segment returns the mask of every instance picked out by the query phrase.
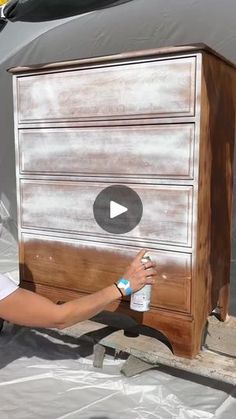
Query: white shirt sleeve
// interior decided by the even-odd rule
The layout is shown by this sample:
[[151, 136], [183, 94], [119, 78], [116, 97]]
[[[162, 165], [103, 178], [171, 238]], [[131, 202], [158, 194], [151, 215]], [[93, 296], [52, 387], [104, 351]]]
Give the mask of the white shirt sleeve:
[[19, 288], [17, 284], [16, 284], [9, 278], [7, 276], [0, 273], [0, 300], [4, 299], [5, 298], [11, 294]]

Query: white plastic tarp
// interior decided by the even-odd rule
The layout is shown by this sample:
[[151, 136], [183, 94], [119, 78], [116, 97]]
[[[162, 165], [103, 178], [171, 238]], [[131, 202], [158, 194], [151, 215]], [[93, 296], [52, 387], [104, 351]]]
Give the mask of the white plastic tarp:
[[0, 370], [1, 374], [0, 387], [0, 419], [142, 419], [235, 419], [236, 404], [236, 388], [231, 385], [200, 378], [187, 373], [175, 372], [171, 375], [164, 370], [156, 368], [128, 378], [120, 374], [120, 369], [125, 361], [121, 359], [116, 359], [111, 355], [105, 356], [103, 369], [93, 368], [93, 347], [86, 343], [61, 332], [14, 327], [6, 324], [0, 340]]

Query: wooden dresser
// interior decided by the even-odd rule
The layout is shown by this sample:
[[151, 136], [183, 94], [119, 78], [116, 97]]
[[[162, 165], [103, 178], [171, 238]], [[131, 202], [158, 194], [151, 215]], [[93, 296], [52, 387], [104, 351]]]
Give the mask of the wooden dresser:
[[[117, 302], [107, 308], [112, 311], [119, 311], [135, 318], [141, 323], [159, 330], [167, 336], [176, 355], [194, 357], [200, 350], [203, 331], [208, 316], [216, 307], [222, 320], [226, 318], [228, 304], [232, 207], [232, 169], [235, 127], [235, 98], [236, 72], [234, 66], [203, 45], [190, 46], [156, 49], [103, 57], [12, 69], [14, 89], [16, 156], [21, 285], [57, 301], [64, 301], [96, 291], [116, 281], [140, 248], [147, 248], [152, 259], [156, 261], [158, 269], [158, 280], [153, 289], [151, 311], [142, 314], [129, 310], [129, 301]], [[125, 234], [109, 234], [98, 226], [93, 217], [93, 201], [104, 188], [113, 184], [129, 186], [139, 194], [143, 204], [143, 218], [135, 229]]]

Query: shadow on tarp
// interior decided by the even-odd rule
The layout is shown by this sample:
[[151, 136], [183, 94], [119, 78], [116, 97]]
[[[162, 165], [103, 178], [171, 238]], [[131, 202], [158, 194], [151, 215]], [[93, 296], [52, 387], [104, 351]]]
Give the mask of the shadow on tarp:
[[[142, 334], [156, 338], [164, 343], [166, 342], [165, 336], [160, 332], [144, 326], [139, 326], [131, 319], [127, 316], [122, 316], [119, 314], [120, 327], [108, 325], [101, 328], [84, 334], [79, 337], [75, 337], [54, 329], [29, 328], [10, 324], [6, 321], [0, 336], [0, 368], [2, 368], [16, 359], [27, 355], [26, 357], [39, 356], [43, 359], [52, 360], [73, 359], [77, 359], [81, 357], [87, 357], [93, 353], [94, 344], [98, 343], [104, 338], [121, 329], [127, 327], [126, 333], [130, 336], [137, 337], [139, 329]], [[17, 341], [18, 347], [18, 353], [6, 347], [12, 344]], [[110, 318], [110, 323], [118, 318], [110, 312], [109, 316], [105, 315], [106, 319]], [[116, 351], [111, 348], [106, 348], [107, 354], [114, 355]], [[92, 320], [104, 320], [104, 314], [101, 314], [102, 317], [97, 316]], [[120, 353], [120, 357], [127, 358], [128, 354], [122, 356]], [[76, 345], [76, 348], [73, 348], [68, 345]], [[52, 339], [58, 341], [53, 343]], [[26, 346], [27, 350], [25, 351]]]

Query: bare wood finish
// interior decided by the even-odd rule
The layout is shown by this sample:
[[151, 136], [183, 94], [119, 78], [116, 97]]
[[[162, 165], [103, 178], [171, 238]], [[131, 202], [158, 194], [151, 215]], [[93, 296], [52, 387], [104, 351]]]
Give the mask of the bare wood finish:
[[[108, 311], [122, 313], [132, 318], [142, 324], [151, 325], [156, 329], [162, 331], [170, 342], [172, 347], [173, 352], [181, 356], [186, 357], [186, 353], [190, 355], [193, 351], [193, 336], [192, 331], [193, 319], [188, 316], [180, 314], [175, 314], [175, 320], [173, 323], [173, 316], [172, 312], [165, 311], [156, 308], [148, 312], [142, 313], [129, 310], [129, 303], [125, 301], [119, 302], [119, 301], [106, 307]], [[26, 281], [22, 281], [21, 286], [27, 289], [38, 293], [38, 294], [46, 296], [55, 302], [68, 301], [82, 297], [86, 294], [68, 289], [54, 288], [50, 286], [40, 284]], [[176, 339], [172, 339], [174, 335]], [[183, 347], [183, 340], [185, 344]]]
[[[124, 312], [143, 324], [159, 329], [169, 338], [175, 354], [192, 358], [199, 352], [208, 314], [218, 305], [222, 320], [227, 316], [230, 255], [232, 197], [232, 168], [235, 122], [236, 73], [234, 67], [202, 45], [136, 52], [107, 57], [49, 64], [45, 66], [13, 69], [14, 79], [17, 175], [18, 188], [21, 279], [22, 286], [33, 289], [55, 300], [66, 300], [90, 293], [110, 283], [122, 274], [130, 260], [143, 245], [150, 249], [150, 255], [157, 262], [159, 279], [153, 290], [151, 311], [142, 314], [130, 310], [128, 301], [111, 305], [107, 310]], [[102, 188], [115, 183], [124, 183], [134, 188], [143, 199], [144, 215], [136, 229], [118, 238], [100, 230], [93, 220], [92, 209], [93, 201]]]
[[125, 61], [132, 59], [132, 60], [139, 59], [151, 59], [152, 57], [156, 57], [160, 58], [168, 56], [169, 58], [174, 55], [175, 56], [178, 54], [192, 54], [201, 51], [205, 51], [212, 54], [216, 56], [222, 60], [229, 65], [235, 68], [235, 63], [230, 61], [220, 54], [205, 44], [203, 43], [200, 43], [191, 45], [171, 46], [128, 52], [107, 56], [97, 57], [83, 58], [78, 60], [66, 61], [42, 64], [38, 65], [34, 65], [22, 67], [14, 67], [7, 70], [13, 74], [35, 72], [36, 69], [38, 73], [53, 70], [64, 70], [66, 66], [72, 68], [81, 65], [87, 65], [114, 62], [122, 64]]
[[[110, 245], [97, 245], [88, 242], [57, 239], [48, 237], [39, 239], [32, 236], [24, 235], [21, 252], [22, 264], [22, 274], [25, 280], [56, 287], [65, 288], [65, 276], [67, 279], [66, 288], [82, 292], [89, 293], [96, 291], [115, 282], [124, 272], [128, 264], [137, 252], [136, 248], [127, 248]], [[168, 308], [177, 311], [190, 312], [191, 259], [191, 255], [182, 253], [175, 252], [155, 251], [150, 252], [150, 257], [158, 263], [158, 283], [153, 287], [152, 300], [153, 307], [157, 307]]]
[[[82, 234], [87, 233], [94, 236], [100, 235], [111, 236], [96, 223], [93, 213], [93, 204], [98, 194], [110, 184], [79, 182], [51, 181], [21, 180], [21, 216], [23, 228], [35, 228], [49, 230], [76, 232]], [[155, 243], [162, 242], [179, 245], [191, 246], [192, 197], [192, 186], [171, 186], [159, 185], [151, 186], [133, 185], [129, 185], [138, 193], [142, 201], [144, 209], [142, 219], [137, 227], [130, 232], [123, 235], [123, 237], [136, 240], [140, 238], [151, 241]]]
[[54, 120], [66, 120], [107, 119], [111, 118], [115, 119], [145, 117], [194, 115], [195, 75], [195, 57], [151, 62], [144, 62], [123, 66], [101, 67], [82, 69], [67, 72], [47, 74], [19, 78], [17, 83], [18, 101], [18, 112], [19, 123], [26, 122], [36, 122]]
[[85, 176], [97, 174], [103, 176], [120, 176], [156, 178], [162, 177], [181, 178], [193, 178], [194, 128], [194, 124], [173, 124], [167, 125], [116, 127], [75, 128], [67, 129], [58, 128], [54, 129], [24, 129], [19, 131], [20, 172], [24, 174], [38, 173], [47, 174], [77, 174]]
[[[198, 220], [200, 220], [196, 252], [198, 259], [196, 266], [193, 295], [197, 295], [206, 302], [203, 310], [198, 303], [197, 299], [193, 300], [196, 317], [194, 334], [198, 336], [203, 327], [207, 316], [213, 309], [217, 308], [222, 320], [226, 319], [228, 311], [230, 270], [231, 244], [232, 218], [233, 174], [233, 162], [234, 150], [236, 103], [236, 71], [212, 55], [204, 54], [203, 59], [201, 109], [200, 164]], [[197, 278], [202, 278], [202, 281], [197, 281]]]

